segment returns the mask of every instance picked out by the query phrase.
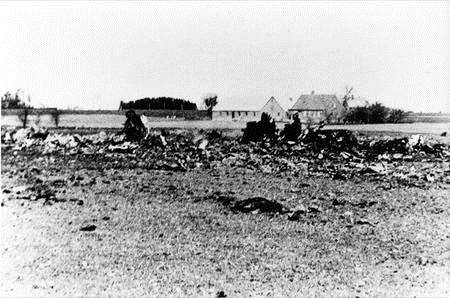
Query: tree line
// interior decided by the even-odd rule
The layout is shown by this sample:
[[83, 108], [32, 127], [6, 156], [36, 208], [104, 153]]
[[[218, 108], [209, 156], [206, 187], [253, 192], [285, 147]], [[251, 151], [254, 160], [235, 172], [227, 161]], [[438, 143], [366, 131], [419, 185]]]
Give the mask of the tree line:
[[392, 109], [385, 106], [378, 102], [377, 102], [368, 106], [364, 106], [351, 108], [347, 108], [344, 117], [344, 123], [366, 124], [387, 123], [398, 123], [403, 121], [406, 117], [409, 114], [403, 110], [399, 109]]
[[167, 97], [162, 97], [150, 98], [146, 97], [146, 98], [139, 99], [134, 101], [125, 102], [121, 101], [120, 104], [120, 109], [127, 110], [131, 109], [138, 110], [142, 109], [149, 110], [197, 110], [197, 105], [187, 100], [177, 98]]
[[367, 106], [349, 107], [349, 102], [355, 99], [355, 97], [352, 92], [353, 92], [353, 87], [346, 87], [346, 92], [343, 98], [343, 104], [345, 111], [343, 117], [344, 123], [364, 124], [389, 123], [397, 123], [402, 122], [409, 113], [405, 111], [400, 109], [395, 109], [389, 108], [378, 102]]
[[[32, 108], [29, 104], [25, 103], [21, 98], [20, 93], [20, 89], [13, 94], [11, 92], [7, 91], [1, 98], [1, 108], [4, 109], [19, 109]], [[30, 103], [30, 97], [28, 97], [28, 103]]]

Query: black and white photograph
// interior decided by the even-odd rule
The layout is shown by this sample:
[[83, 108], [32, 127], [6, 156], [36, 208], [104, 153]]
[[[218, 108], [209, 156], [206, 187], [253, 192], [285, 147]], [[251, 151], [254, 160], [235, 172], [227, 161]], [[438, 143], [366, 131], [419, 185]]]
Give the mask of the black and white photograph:
[[0, 297], [450, 297], [450, 1], [0, 1], [1, 188], [0, 207]]

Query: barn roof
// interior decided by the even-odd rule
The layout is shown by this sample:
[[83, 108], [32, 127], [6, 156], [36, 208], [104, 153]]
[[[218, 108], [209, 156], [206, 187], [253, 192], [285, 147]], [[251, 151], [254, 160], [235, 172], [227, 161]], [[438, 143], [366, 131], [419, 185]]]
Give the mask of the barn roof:
[[261, 97], [253, 96], [227, 96], [225, 97], [219, 97], [217, 106], [214, 107], [213, 111], [259, 111], [261, 107], [262, 103], [261, 101]]
[[307, 95], [301, 95], [295, 104], [291, 108], [290, 110], [327, 110], [335, 108], [341, 104], [336, 95], [320, 94], [311, 94]]
[[272, 103], [276, 106], [280, 108], [280, 109], [284, 111], [283, 107], [280, 104], [275, 98], [275, 97], [272, 96], [264, 105], [261, 109], [263, 111], [265, 110], [267, 106]]
[[278, 101], [273, 95], [270, 99], [264, 102], [264, 96], [247, 96], [245, 97], [229, 97], [219, 98], [219, 102], [217, 106], [215, 106], [213, 110], [216, 111], [255, 111], [257, 112], [263, 110], [266, 106], [272, 102], [281, 107], [279, 108], [284, 109]]

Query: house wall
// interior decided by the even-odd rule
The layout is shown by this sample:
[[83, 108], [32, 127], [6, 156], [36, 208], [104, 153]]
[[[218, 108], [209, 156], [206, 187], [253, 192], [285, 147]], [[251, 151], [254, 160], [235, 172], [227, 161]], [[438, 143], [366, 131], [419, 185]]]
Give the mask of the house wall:
[[264, 106], [261, 110], [261, 112], [267, 113], [273, 119], [276, 121], [285, 121], [289, 118], [286, 112], [278, 103], [275, 99], [270, 99]]
[[289, 117], [291, 120], [294, 114], [298, 114], [299, 118], [302, 123], [308, 123], [310, 122], [317, 123], [325, 119], [325, 114], [323, 110], [289, 110]]
[[261, 117], [261, 112], [259, 111], [241, 111], [231, 110], [227, 110], [225, 111], [213, 111], [212, 118], [212, 120], [225, 121], [259, 121]]

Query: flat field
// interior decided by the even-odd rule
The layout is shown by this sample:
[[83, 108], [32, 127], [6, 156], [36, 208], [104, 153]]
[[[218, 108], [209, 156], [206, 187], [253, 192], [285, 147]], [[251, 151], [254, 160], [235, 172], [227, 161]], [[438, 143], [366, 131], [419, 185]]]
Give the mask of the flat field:
[[[441, 181], [420, 185], [393, 185], [388, 182], [355, 176], [348, 179], [336, 179], [311, 171], [300, 174], [287, 171], [268, 173], [248, 168], [227, 166], [216, 168], [179, 171], [145, 169], [125, 162], [131, 153], [122, 153], [121, 158], [58, 154], [43, 155], [29, 150], [16, 151], [2, 145], [2, 186], [4, 199], [0, 208], [0, 296], [142, 296], [243, 296], [428, 296], [450, 296], [449, 259], [449, 184]], [[306, 206], [309, 211], [298, 220], [288, 220], [289, 214], [277, 213], [247, 213], [235, 212], [216, 199], [217, 194], [242, 199], [258, 196], [276, 201], [291, 209]], [[31, 181], [35, 184], [49, 184], [56, 190], [56, 197], [51, 200], [11, 196], [18, 186], [30, 185]], [[419, 166], [438, 167], [449, 161], [435, 163], [424, 161]]]
[[[446, 131], [450, 136], [450, 120], [445, 122], [423, 122], [390, 124], [373, 124], [351, 125], [331, 125], [326, 127], [330, 129], [347, 129], [355, 131], [393, 132], [410, 133], [421, 133], [439, 135]], [[63, 114], [60, 118], [60, 126], [72, 128], [76, 127], [81, 128], [121, 128], [125, 120], [125, 115], [107, 114]], [[149, 118], [146, 125], [151, 128], [172, 128], [195, 129], [229, 129], [240, 130], [246, 126], [246, 122], [232, 121], [222, 121], [200, 120], [196, 121], [174, 120], [169, 120], [153, 118]], [[53, 121], [49, 115], [43, 115], [39, 117], [34, 116], [30, 116], [29, 124], [33, 124], [37, 123], [41, 126], [46, 127], [54, 127]], [[3, 126], [20, 126], [21, 124], [16, 115], [4, 115], [1, 120]], [[284, 127], [284, 123], [278, 123], [280, 129]], [[420, 118], [415, 119], [420, 121]]]

